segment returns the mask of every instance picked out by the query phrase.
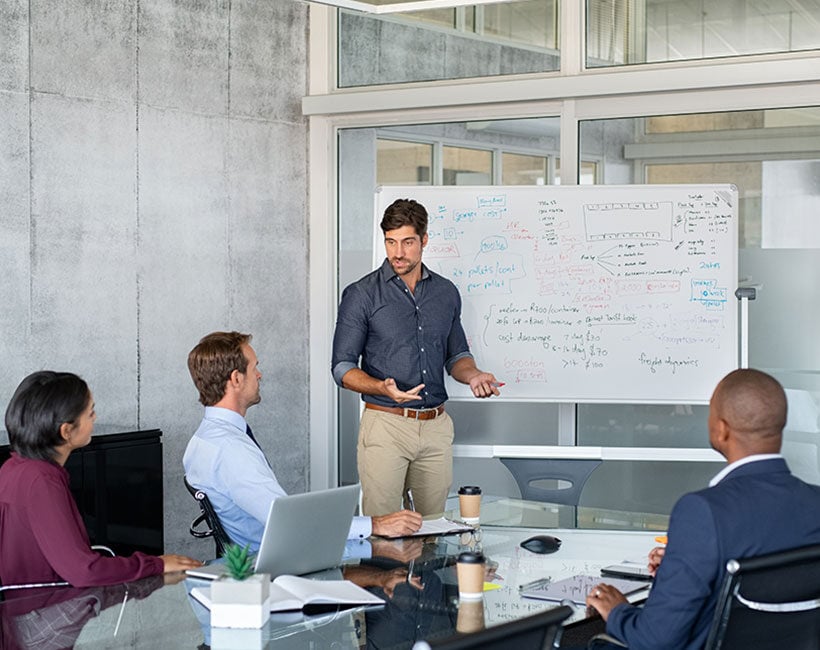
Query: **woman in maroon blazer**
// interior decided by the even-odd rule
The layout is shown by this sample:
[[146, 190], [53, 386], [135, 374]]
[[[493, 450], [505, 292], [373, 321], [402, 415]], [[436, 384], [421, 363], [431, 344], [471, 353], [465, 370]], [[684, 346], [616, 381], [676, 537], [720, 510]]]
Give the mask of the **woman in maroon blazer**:
[[153, 556], [138, 552], [126, 557], [103, 557], [91, 549], [87, 532], [69, 488], [69, 476], [63, 466], [72, 451], [89, 443], [96, 417], [93, 397], [85, 381], [71, 373], [40, 371], [27, 376], [15, 391], [6, 411], [5, 422], [12, 451], [11, 458], [0, 467], [0, 582], [4, 585], [65, 581], [76, 587], [114, 584], [199, 566], [202, 562], [179, 555]]

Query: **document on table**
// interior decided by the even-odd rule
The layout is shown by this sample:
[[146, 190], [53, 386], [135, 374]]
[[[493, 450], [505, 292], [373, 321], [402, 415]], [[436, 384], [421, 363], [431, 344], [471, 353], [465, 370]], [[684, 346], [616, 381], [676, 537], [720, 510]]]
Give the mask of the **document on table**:
[[522, 590], [521, 595], [526, 597], [559, 602], [568, 599], [577, 604], [581, 605], [585, 604], [587, 595], [593, 590], [595, 586], [603, 582], [614, 587], [626, 596], [644, 590], [649, 590], [648, 583], [631, 580], [608, 578], [602, 578], [600, 576], [576, 575], [566, 579], [550, 582]]
[[429, 536], [453, 534], [474, 530], [473, 526], [441, 517], [441, 518], [430, 520], [424, 520], [420, 529], [416, 532], [406, 536], [407, 537]]

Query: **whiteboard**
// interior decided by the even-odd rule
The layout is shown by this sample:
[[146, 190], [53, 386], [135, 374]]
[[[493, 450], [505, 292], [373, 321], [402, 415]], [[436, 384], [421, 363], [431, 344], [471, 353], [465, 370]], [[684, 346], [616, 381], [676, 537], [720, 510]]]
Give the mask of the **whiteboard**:
[[[429, 215], [429, 241], [422, 258], [427, 267], [453, 281], [463, 297], [462, 323], [478, 367], [505, 382], [500, 399], [518, 401], [661, 403], [705, 403], [724, 374], [738, 367], [737, 286], [737, 188], [732, 185], [635, 185], [627, 186], [585, 186], [379, 187], [375, 195], [374, 266], [384, 261], [384, 238], [379, 226], [385, 208], [397, 198], [414, 198], [425, 206]], [[473, 398], [469, 388], [448, 378], [447, 391], [452, 398]]]

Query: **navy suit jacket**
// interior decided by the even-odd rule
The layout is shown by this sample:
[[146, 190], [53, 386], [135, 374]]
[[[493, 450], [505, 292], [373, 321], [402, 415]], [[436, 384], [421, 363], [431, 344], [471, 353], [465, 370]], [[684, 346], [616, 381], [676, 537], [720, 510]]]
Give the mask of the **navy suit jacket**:
[[683, 496], [675, 505], [671, 515], [666, 552], [657, 573], [652, 590], [643, 608], [626, 605], [615, 606], [607, 621], [606, 632], [626, 643], [630, 650], [701, 650], [705, 644], [728, 561], [820, 543], [820, 486], [808, 484], [793, 476], [782, 458], [750, 462], [734, 469], [715, 486]]

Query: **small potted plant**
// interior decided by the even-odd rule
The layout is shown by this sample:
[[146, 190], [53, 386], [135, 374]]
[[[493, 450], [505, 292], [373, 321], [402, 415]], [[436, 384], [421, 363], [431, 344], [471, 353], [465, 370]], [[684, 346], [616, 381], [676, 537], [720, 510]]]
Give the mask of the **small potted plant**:
[[270, 617], [270, 576], [266, 574], [254, 574], [252, 569], [253, 563], [249, 553], [249, 547], [232, 544], [226, 548], [224, 559], [229, 575], [214, 581], [211, 588], [211, 627], [248, 628], [262, 628]]

